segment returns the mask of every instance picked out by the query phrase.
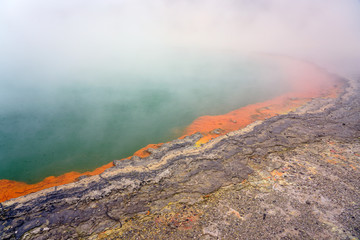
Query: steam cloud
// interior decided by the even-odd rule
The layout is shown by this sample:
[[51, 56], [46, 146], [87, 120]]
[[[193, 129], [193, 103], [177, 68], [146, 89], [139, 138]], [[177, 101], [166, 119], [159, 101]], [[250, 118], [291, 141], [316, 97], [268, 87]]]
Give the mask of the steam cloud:
[[331, 61], [349, 60], [360, 56], [360, 3], [356, 0], [299, 0], [295, 1], [275, 0], [160, 0], [147, 1], [141, 0], [107, 0], [103, 1], [87, 0], [64, 1], [54, 0], [2, 0], [0, 4], [0, 62], [3, 68], [15, 63], [30, 61], [41, 64], [52, 62], [51, 71], [61, 71], [70, 69], [56, 69], [56, 67], [82, 67], [111, 65], [115, 61], [121, 61], [130, 67], [142, 57], [150, 56], [154, 52], [164, 52], [169, 47], [207, 48], [278, 53], [311, 57], [317, 57]]

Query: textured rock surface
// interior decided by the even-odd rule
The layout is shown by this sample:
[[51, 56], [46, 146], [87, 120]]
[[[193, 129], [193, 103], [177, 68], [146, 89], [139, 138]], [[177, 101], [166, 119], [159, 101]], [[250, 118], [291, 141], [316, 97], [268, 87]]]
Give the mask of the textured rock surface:
[[115, 166], [96, 176], [85, 177], [74, 183], [48, 189], [3, 203], [0, 207], [0, 239], [9, 239], [167, 239], [354, 239], [360, 237], [360, 98], [358, 81], [346, 81], [347, 88], [338, 99], [316, 99], [295, 112], [252, 124], [246, 128], [215, 139], [200, 147], [195, 144], [201, 136], [197, 134], [163, 145], [158, 149], [152, 149], [150, 157], [114, 162]]

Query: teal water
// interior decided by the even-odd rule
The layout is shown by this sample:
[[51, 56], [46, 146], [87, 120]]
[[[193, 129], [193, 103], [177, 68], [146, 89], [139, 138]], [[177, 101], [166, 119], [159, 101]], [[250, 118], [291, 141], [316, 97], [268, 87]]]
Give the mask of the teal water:
[[69, 68], [53, 71], [56, 62], [40, 65], [33, 63], [21, 65], [12, 64], [12, 68], [0, 68], [0, 179], [8, 179], [33, 183], [40, 181], [48, 176], [62, 174], [69, 171], [84, 171], [91, 170], [108, 163], [115, 159], [120, 159], [131, 155], [137, 150], [149, 144], [169, 141], [182, 135], [183, 129], [199, 116], [223, 114], [246, 105], [272, 98], [286, 90], [275, 70], [256, 60], [229, 53], [185, 53], [180, 51], [165, 55], [153, 56], [133, 62], [114, 62], [109, 66], [92, 67], [88, 64], [74, 69]]

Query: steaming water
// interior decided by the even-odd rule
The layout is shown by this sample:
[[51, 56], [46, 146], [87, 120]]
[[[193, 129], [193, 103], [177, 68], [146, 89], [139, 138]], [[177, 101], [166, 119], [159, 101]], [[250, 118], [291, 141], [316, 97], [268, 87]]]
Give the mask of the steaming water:
[[61, 69], [62, 71], [52, 72], [47, 69], [55, 69], [55, 63], [43, 64], [31, 63], [0, 69], [0, 179], [9, 179], [33, 183], [51, 175], [59, 175], [69, 171], [82, 171], [91, 170], [114, 160], [132, 155], [136, 150], [151, 143], [166, 142], [182, 135], [184, 128], [199, 116], [208, 115], [223, 114], [248, 104], [266, 100], [284, 91], [286, 87], [282, 85], [279, 75], [265, 64], [229, 53], [195, 53], [175, 51], [167, 54], [152, 55], [133, 60], [115, 62], [109, 66], [90, 66]]

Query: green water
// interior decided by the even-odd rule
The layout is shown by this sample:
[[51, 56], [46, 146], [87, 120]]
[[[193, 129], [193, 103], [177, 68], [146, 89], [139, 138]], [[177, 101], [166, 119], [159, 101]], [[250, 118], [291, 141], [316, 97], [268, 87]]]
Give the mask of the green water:
[[115, 159], [120, 159], [131, 155], [137, 150], [151, 143], [165, 142], [180, 136], [184, 128], [199, 116], [223, 114], [248, 104], [265, 100], [277, 95], [286, 90], [275, 71], [262, 63], [230, 53], [191, 53], [175, 52], [170, 54], [146, 58], [135, 62], [115, 62], [110, 66], [93, 67], [89, 65], [79, 68], [52, 72], [45, 66], [29, 64], [21, 66], [15, 65], [11, 68], [0, 69], [0, 178], [34, 183], [52, 175], [56, 176], [69, 171], [84, 171], [91, 170], [108, 163]]

